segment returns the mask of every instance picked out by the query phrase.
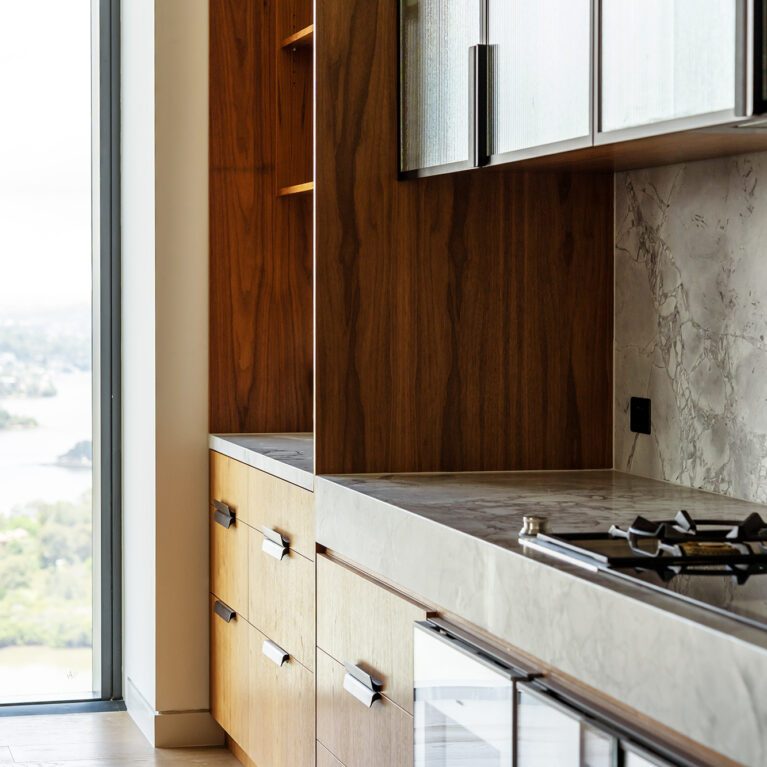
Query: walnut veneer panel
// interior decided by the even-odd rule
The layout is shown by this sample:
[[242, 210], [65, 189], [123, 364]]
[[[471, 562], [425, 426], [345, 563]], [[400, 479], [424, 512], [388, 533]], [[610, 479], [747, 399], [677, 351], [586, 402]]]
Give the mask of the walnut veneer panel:
[[246, 0], [210, 0], [210, 431], [215, 432], [287, 432], [312, 430], [312, 290], [311, 201], [277, 201], [275, 170], [276, 132], [276, 58], [278, 54], [273, 4]]
[[322, 743], [348, 767], [412, 767], [414, 750], [413, 739], [413, 717], [384, 696], [368, 708], [343, 688], [345, 668], [319, 648], [317, 654], [317, 739]]
[[323, 556], [317, 556], [317, 645], [340, 663], [348, 662], [360, 666], [383, 683], [382, 693], [409, 713], [413, 712], [413, 623], [427, 619], [428, 613], [426, 609], [365, 576], [359, 572]]
[[397, 48], [397, 0], [316, 0], [316, 109], [316, 473], [599, 468], [612, 466], [613, 186], [611, 174], [516, 173], [490, 169], [413, 181], [398, 181]]

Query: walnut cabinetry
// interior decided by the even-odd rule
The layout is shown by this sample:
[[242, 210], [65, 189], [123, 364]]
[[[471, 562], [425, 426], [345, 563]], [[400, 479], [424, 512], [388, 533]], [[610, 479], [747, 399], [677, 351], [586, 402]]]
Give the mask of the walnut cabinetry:
[[[283, 767], [314, 764], [315, 683], [314, 678], [315, 628], [315, 568], [313, 560], [291, 549], [291, 540], [299, 540], [308, 552], [307, 531], [313, 529], [313, 493], [213, 451], [211, 455], [211, 714], [226, 731], [238, 755], [261, 767]], [[278, 519], [280, 534], [266, 527], [265, 523]]]

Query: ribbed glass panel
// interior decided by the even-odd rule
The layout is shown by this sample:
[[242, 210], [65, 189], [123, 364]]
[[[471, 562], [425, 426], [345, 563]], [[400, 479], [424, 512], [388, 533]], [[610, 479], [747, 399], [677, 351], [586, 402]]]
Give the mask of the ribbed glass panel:
[[590, 0], [489, 0], [489, 41], [493, 46], [495, 91], [494, 100], [494, 154], [504, 153], [590, 135], [590, 93], [591, 19]]
[[735, 108], [735, 86], [736, 4], [734, 0], [602, 0], [602, 74], [601, 89], [602, 107], [601, 130], [607, 131]]
[[480, 13], [478, 0], [401, 0], [401, 112], [402, 170], [425, 168], [467, 160], [469, 156], [469, 97], [468, 76], [469, 48], [480, 41]]

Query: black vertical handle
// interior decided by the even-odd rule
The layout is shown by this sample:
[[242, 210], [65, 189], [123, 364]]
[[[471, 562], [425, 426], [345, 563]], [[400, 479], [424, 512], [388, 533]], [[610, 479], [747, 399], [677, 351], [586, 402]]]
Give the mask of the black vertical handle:
[[487, 165], [490, 160], [490, 112], [491, 108], [490, 83], [491, 45], [479, 44], [469, 47], [469, 157], [475, 167], [481, 167]]

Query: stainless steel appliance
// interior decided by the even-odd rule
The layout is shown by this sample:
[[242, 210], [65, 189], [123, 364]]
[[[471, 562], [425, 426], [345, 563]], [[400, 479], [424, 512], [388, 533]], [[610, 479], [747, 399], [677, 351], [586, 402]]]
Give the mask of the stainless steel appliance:
[[690, 767], [704, 764], [674, 750], [626, 722], [619, 720], [550, 682], [476, 638], [439, 619], [414, 624], [414, 767], [619, 767]]
[[759, 514], [753, 513], [743, 520], [711, 519], [696, 520], [683, 509], [671, 520], [652, 521], [640, 515], [625, 529], [615, 525], [605, 532], [587, 533], [548, 532], [543, 519], [528, 520], [520, 535], [520, 541], [525, 547], [591, 571], [631, 580], [760, 627], [767, 625], [767, 526]]

